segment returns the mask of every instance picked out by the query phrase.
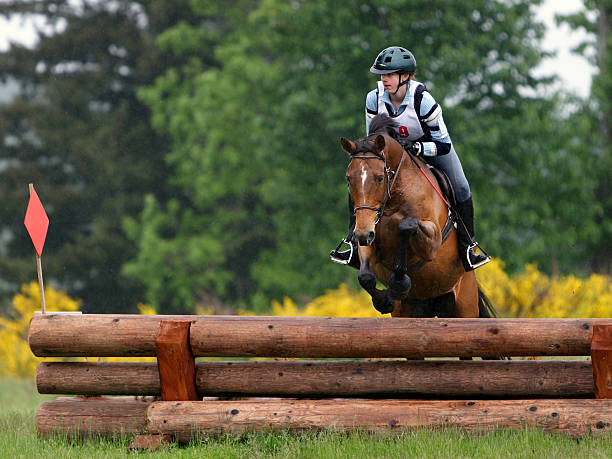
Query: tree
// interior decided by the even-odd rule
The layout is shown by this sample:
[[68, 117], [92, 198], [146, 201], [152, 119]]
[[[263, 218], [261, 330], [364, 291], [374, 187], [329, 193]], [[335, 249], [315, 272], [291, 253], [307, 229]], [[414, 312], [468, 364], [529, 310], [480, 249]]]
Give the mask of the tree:
[[84, 311], [121, 312], [133, 310], [142, 295], [142, 285], [121, 275], [121, 267], [125, 260], [135, 255], [135, 248], [122, 231], [122, 218], [140, 213], [146, 192], [164, 197], [166, 139], [151, 129], [149, 109], [137, 98], [137, 88], [152, 82], [174, 58], [159, 51], [153, 44], [158, 32], [186, 17], [187, 1], [172, 2], [160, 1], [74, 2], [57, 0], [33, 2], [25, 1], [4, 2], [0, 8], [2, 15], [44, 15], [48, 32], [40, 31], [38, 42], [32, 50], [13, 43], [10, 50], [0, 55], [0, 76], [18, 83], [19, 91], [14, 100], [0, 108], [0, 191], [4, 204], [0, 212], [0, 259], [1, 285], [5, 296], [35, 276], [32, 247], [22, 227], [29, 182], [34, 182], [51, 220], [43, 261], [47, 280], [84, 301]]
[[[549, 206], [546, 196], [535, 203], [533, 188], [552, 167], [556, 119], [548, 116], [555, 106], [553, 101], [522, 95], [548, 82], [530, 74], [544, 54], [538, 48], [544, 27], [534, 21], [529, 2], [354, 1], [333, 5], [323, 0], [295, 1], [268, 0], [254, 5], [230, 29], [214, 51], [220, 68], [209, 69], [196, 60], [169, 70], [142, 94], [153, 112], [156, 127], [173, 140], [169, 158], [177, 198], [167, 202], [151, 199], [139, 221], [130, 221], [129, 232], [139, 247], [139, 255], [125, 268], [147, 286], [147, 300], [163, 311], [180, 311], [198, 304], [247, 304], [252, 308], [265, 308], [270, 298], [313, 296], [355, 274], [328, 262], [327, 254], [346, 230], [346, 190], [343, 178], [347, 160], [338, 145], [340, 136], [362, 138], [364, 94], [376, 84], [367, 70], [379, 50], [391, 44], [405, 44], [416, 54], [419, 80], [425, 82], [445, 108], [445, 117], [471, 180], [484, 229], [480, 237], [503, 258], [510, 252], [515, 267], [527, 258], [515, 249], [523, 248], [526, 239], [535, 241], [527, 255], [544, 257], [547, 249], [537, 213]], [[548, 169], [525, 180], [525, 162], [535, 148]], [[509, 233], [518, 228], [523, 236], [504, 241], [498, 226], [505, 218]], [[491, 195], [491, 180], [506, 184], [519, 181], [506, 192]], [[177, 28], [171, 28], [164, 37], [175, 46], [189, 38], [175, 39]], [[197, 15], [209, 2], [194, 2]], [[524, 223], [524, 208], [534, 214]]]
[[612, 185], [612, 102], [609, 97], [612, 91], [612, 2], [608, 0], [584, 0], [584, 9], [573, 15], [559, 16], [557, 20], [566, 22], [575, 29], [582, 28], [589, 32], [588, 39], [577, 47], [574, 51], [590, 59], [598, 67], [598, 73], [594, 76], [590, 96], [568, 122], [570, 128], [579, 127], [574, 138], [576, 147], [588, 158], [588, 177], [595, 182], [594, 193], [585, 204], [596, 205], [597, 211], [592, 220], [596, 227], [586, 240], [587, 249], [585, 259], [594, 271], [608, 273], [612, 272], [612, 199], [610, 192]]

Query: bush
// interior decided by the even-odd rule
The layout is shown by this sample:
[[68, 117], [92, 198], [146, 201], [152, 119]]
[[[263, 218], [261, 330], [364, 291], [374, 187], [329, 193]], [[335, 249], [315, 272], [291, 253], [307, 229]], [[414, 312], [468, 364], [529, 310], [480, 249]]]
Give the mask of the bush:
[[[495, 258], [491, 263], [477, 270], [477, 276], [482, 289], [487, 295], [501, 315], [506, 317], [579, 318], [612, 317], [612, 278], [594, 273], [585, 280], [572, 275], [562, 277], [546, 275], [538, 270], [536, 264], [526, 265], [524, 272], [510, 277], [504, 270], [504, 262]], [[339, 288], [331, 290], [300, 308], [289, 298], [284, 298], [282, 303], [272, 302], [272, 314], [282, 316], [331, 316], [376, 317], [382, 316], [373, 308], [369, 295], [363, 290], [354, 291], [345, 284], [340, 284]]]
[[[35, 281], [22, 285], [20, 292], [15, 295], [12, 302], [13, 308], [8, 317], [0, 317], [0, 377], [5, 376], [32, 377], [40, 360], [32, 354], [27, 341], [29, 324], [34, 312], [41, 309], [40, 289]], [[45, 291], [45, 298], [46, 306], [49, 311], [78, 311], [82, 301], [70, 298], [66, 293], [47, 287]]]
[[276, 301], [272, 302], [272, 314], [279, 316], [337, 316], [360, 317], [380, 317], [380, 313], [373, 308], [369, 294], [363, 290], [356, 291], [348, 288], [346, 284], [342, 283], [337, 289], [327, 290], [325, 294], [313, 300], [301, 309], [289, 298], [284, 298], [282, 304]]
[[536, 264], [527, 265], [524, 272], [511, 277], [504, 272], [504, 263], [500, 260], [495, 260], [477, 271], [477, 276], [482, 289], [487, 295], [501, 314], [510, 317], [556, 318], [603, 318], [612, 317], [612, 279], [608, 276], [593, 274], [584, 279], [571, 275], [561, 277], [555, 276], [549, 276], [539, 271]]

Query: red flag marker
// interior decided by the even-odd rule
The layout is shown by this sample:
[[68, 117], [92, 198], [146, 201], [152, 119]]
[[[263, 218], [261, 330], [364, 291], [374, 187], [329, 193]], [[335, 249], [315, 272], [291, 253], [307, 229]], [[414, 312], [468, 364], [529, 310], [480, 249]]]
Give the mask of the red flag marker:
[[24, 223], [33, 243], [38, 256], [42, 255], [43, 248], [49, 224], [49, 219], [36, 192], [32, 184], [30, 184], [30, 197], [26, 212]]
[[30, 197], [25, 216], [24, 223], [34, 245], [37, 255], [37, 267], [39, 284], [41, 299], [42, 314], [46, 314], [46, 310], [42, 272], [41, 257], [49, 224], [49, 220], [47, 215], [37, 194], [34, 189], [33, 184], [29, 184]]

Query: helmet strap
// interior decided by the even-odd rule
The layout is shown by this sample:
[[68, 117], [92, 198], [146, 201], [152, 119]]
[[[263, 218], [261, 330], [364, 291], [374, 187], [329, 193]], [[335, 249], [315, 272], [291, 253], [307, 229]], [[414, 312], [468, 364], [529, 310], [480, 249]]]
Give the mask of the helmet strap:
[[398, 85], [396, 90], [393, 94], [393, 95], [397, 94], [401, 86], [408, 84], [410, 80], [410, 77], [402, 82], [401, 79], [402, 74], [400, 73], [398, 73]]

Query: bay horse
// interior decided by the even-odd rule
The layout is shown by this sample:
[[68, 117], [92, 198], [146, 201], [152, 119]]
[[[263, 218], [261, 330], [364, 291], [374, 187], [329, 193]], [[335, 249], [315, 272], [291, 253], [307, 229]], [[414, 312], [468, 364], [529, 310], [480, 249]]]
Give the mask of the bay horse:
[[[371, 120], [368, 136], [355, 142], [341, 138], [341, 145], [351, 158], [346, 173], [355, 221], [353, 236], [358, 245], [359, 267], [358, 283], [371, 295], [374, 307], [381, 313], [390, 313], [395, 317], [461, 317], [470, 318], [495, 316], [494, 309], [480, 289], [473, 271], [466, 272], [459, 257], [456, 228], [449, 207], [438, 193], [439, 183], [428, 167], [421, 160], [405, 150], [396, 139], [393, 120], [385, 115], [377, 115]], [[378, 279], [387, 289], [376, 288]]]

